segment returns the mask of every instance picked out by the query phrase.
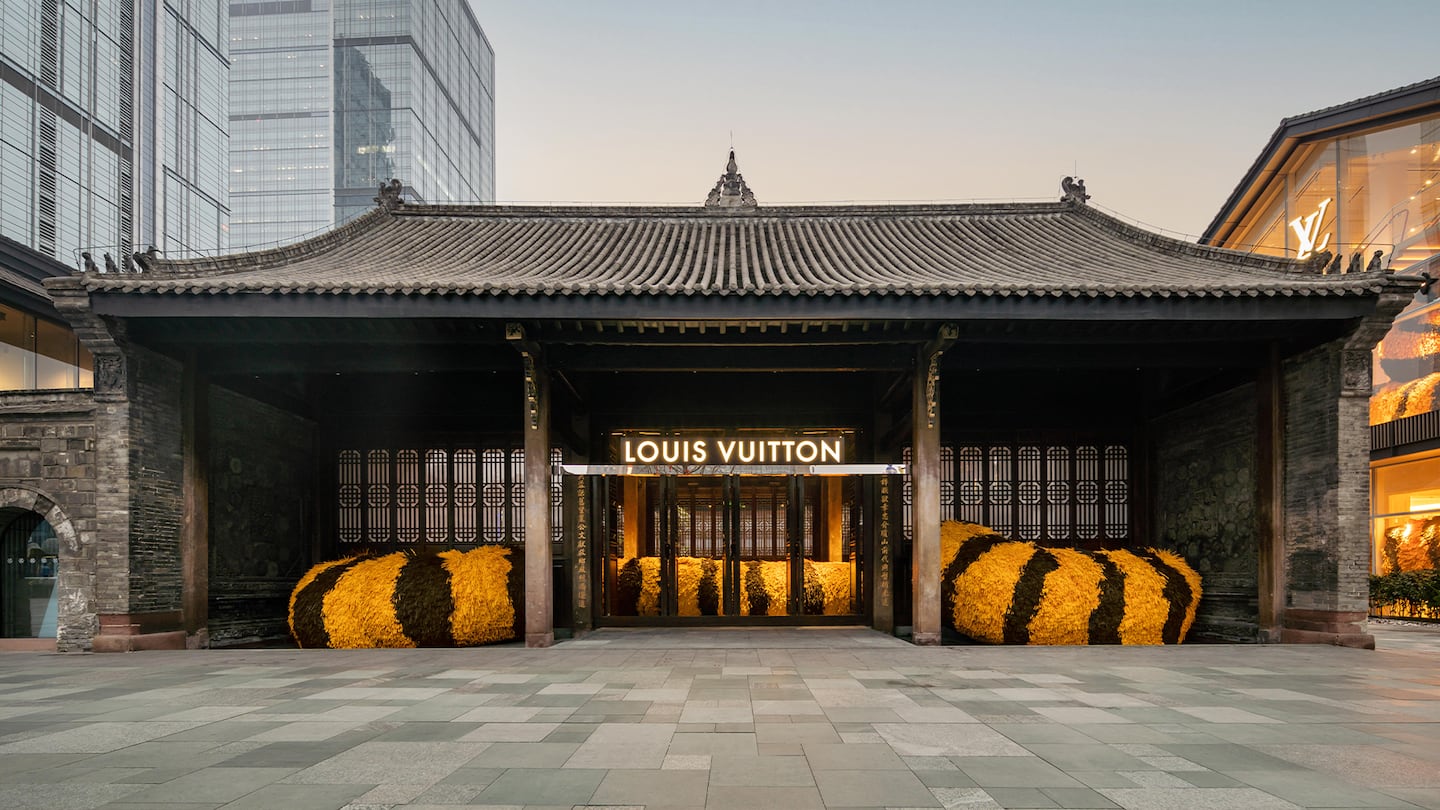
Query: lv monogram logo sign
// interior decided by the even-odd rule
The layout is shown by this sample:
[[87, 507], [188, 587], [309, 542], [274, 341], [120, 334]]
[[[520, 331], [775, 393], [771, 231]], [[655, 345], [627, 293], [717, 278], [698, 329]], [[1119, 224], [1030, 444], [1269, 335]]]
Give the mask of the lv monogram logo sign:
[[1289, 224], [1296, 234], [1298, 239], [1299, 248], [1295, 259], [1302, 260], [1309, 258], [1316, 252], [1325, 250], [1331, 235], [1327, 232], [1321, 240], [1320, 234], [1325, 212], [1333, 198], [1327, 198], [1320, 202], [1317, 210], [1305, 217], [1292, 220]]

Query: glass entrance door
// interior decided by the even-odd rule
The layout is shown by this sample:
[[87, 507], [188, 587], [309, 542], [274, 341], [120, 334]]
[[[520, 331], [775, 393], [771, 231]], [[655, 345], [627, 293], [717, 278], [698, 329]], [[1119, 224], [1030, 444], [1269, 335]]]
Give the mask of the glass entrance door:
[[734, 476], [699, 476], [623, 477], [606, 480], [604, 563], [598, 567], [605, 616], [670, 617], [792, 617], [859, 614], [862, 602], [860, 598], [863, 516], [858, 477]]

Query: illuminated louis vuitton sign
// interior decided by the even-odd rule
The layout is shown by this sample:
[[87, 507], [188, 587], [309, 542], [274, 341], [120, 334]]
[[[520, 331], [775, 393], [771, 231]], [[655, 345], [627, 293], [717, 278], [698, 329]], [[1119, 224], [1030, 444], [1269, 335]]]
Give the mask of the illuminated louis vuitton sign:
[[844, 440], [838, 437], [796, 438], [740, 438], [706, 437], [702, 438], [667, 438], [647, 439], [625, 438], [620, 441], [620, 462], [627, 464], [781, 464], [842, 463]]
[[1326, 250], [1331, 234], [1325, 233], [1322, 240], [1321, 233], [1326, 211], [1333, 198], [1326, 198], [1320, 202], [1316, 211], [1304, 217], [1298, 217], [1288, 223], [1298, 238], [1298, 250], [1295, 259], [1302, 260], [1310, 258], [1314, 253]]

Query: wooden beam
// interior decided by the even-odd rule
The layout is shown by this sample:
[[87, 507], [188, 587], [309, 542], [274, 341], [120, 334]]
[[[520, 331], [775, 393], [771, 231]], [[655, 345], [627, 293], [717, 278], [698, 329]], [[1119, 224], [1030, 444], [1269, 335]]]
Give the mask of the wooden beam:
[[1263, 643], [1280, 643], [1284, 613], [1285, 578], [1284, 541], [1284, 433], [1283, 370], [1278, 346], [1271, 344], [1257, 375], [1256, 467], [1257, 481], [1257, 563], [1259, 639]]

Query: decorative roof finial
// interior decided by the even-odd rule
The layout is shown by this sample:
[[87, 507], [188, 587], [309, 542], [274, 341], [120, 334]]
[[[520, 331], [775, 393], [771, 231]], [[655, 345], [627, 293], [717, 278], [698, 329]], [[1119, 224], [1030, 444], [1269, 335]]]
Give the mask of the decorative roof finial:
[[731, 148], [725, 171], [709, 194], [705, 203], [706, 208], [756, 208], [757, 204], [754, 195], [739, 172], [733, 148]]
[[1061, 186], [1062, 196], [1060, 201], [1078, 205], [1085, 205], [1090, 196], [1086, 191], [1084, 180], [1067, 176], [1062, 179]]
[[392, 211], [406, 203], [401, 196], [403, 185], [399, 179], [392, 178], [388, 184], [382, 183], [379, 188], [378, 196], [373, 201], [386, 211]]

